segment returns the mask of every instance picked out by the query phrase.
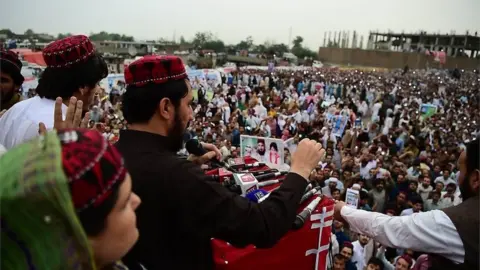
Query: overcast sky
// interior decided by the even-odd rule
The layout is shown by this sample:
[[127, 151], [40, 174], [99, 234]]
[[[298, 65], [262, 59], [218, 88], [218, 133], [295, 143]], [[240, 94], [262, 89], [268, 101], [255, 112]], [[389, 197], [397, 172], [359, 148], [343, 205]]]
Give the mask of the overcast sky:
[[70, 32], [76, 34], [103, 31], [132, 35], [138, 40], [165, 38], [172, 40], [175, 32], [177, 42], [181, 35], [190, 40], [197, 31], [210, 31], [227, 43], [237, 43], [251, 34], [256, 44], [268, 41], [288, 43], [290, 26], [292, 29], [292, 38], [298, 35], [303, 36], [305, 45], [313, 49], [323, 44], [324, 31], [355, 30], [367, 36], [369, 30], [417, 31], [421, 29], [432, 32], [456, 30], [457, 34], [467, 31], [480, 33], [480, 0], [316, 0], [243, 0], [239, 1], [201, 0], [179, 0], [175, 1], [157, 0], [85, 0], [81, 1], [61, 0], [0, 0], [0, 28], [9, 28], [15, 32], [23, 32], [30, 28], [37, 32], [45, 32], [53, 34]]

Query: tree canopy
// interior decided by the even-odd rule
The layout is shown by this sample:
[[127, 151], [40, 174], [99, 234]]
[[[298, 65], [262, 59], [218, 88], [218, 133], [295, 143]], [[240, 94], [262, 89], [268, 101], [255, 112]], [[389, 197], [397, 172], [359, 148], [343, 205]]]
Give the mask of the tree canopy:
[[114, 33], [110, 33], [103, 31], [102, 31], [98, 33], [91, 33], [89, 36], [91, 40], [96, 41], [103, 41], [107, 40], [114, 41], [134, 41], [134, 37], [121, 34]]
[[292, 46], [291, 52], [297, 56], [298, 58], [302, 59], [306, 57], [311, 58], [316, 58], [317, 56], [317, 54], [313, 51], [307, 48], [303, 47], [303, 44], [302, 44], [304, 40], [303, 37], [299, 36], [297, 36], [293, 41], [293, 48]]
[[[181, 35], [178, 43], [182, 45], [191, 45], [198, 50], [212, 50], [218, 53], [223, 52], [233, 54], [242, 50], [246, 50], [252, 53], [281, 56], [286, 52], [291, 52], [301, 59], [307, 57], [316, 58], [317, 53], [303, 46], [304, 38], [300, 36], [296, 36], [292, 43], [293, 47], [289, 48], [285, 43], [277, 43], [273, 41], [266, 41], [262, 44], [255, 44], [254, 40], [252, 36], [248, 36], [236, 44], [232, 44], [228, 45], [209, 31], [202, 32], [197, 32], [191, 40], [187, 40], [184, 36]], [[89, 37], [94, 41], [103, 41], [107, 40], [114, 41], [135, 41], [134, 37], [122, 34], [115, 33], [111, 33], [104, 31], [96, 33], [90, 33]], [[30, 38], [34, 38], [39, 34], [28, 28], [23, 34], [16, 34], [9, 29], [1, 29], [0, 34], [4, 35], [8, 38], [15, 38], [23, 36], [27, 36]], [[59, 39], [73, 35], [70, 33], [59, 33], [56, 38]], [[161, 38], [157, 41], [162, 42], [176, 43], [176, 42]]]

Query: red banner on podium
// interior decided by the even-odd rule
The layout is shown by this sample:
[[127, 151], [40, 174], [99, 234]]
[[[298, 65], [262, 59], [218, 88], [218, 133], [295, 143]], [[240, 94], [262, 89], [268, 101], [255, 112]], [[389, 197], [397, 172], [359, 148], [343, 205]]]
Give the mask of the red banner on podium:
[[[252, 269], [299, 270], [326, 269], [327, 257], [330, 239], [333, 216], [334, 201], [323, 197], [310, 219], [307, 220], [302, 228], [296, 231], [293, 230], [288, 233], [272, 248], [268, 249], [258, 249], [253, 246], [249, 246], [242, 249], [236, 248], [221, 240], [213, 239], [212, 244], [214, 260], [217, 269], [224, 270], [239, 270]], [[319, 218], [313, 222], [311, 218]]]
[[[212, 239], [213, 258], [217, 270], [233, 270], [258, 269], [267, 270], [271, 269], [280, 270], [311, 270], [313, 269], [322, 270], [326, 269], [328, 251], [332, 227], [334, 207], [334, 201], [326, 197], [323, 197], [316, 209], [299, 230], [292, 230], [285, 235], [273, 248], [265, 249], [258, 249], [252, 245], [245, 248], [236, 248], [224, 241], [217, 239]], [[298, 207], [298, 212], [301, 212], [316, 196]], [[257, 161], [254, 158], [246, 157], [244, 161], [246, 165]], [[271, 190], [280, 184], [265, 187], [266, 190]], [[269, 167], [265, 167], [252, 169], [255, 170], [265, 170]]]

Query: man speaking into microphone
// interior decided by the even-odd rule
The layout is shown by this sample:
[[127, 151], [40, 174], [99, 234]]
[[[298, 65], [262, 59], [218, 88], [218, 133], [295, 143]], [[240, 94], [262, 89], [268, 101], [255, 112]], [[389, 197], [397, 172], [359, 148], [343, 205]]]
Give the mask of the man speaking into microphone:
[[291, 169], [280, 187], [261, 203], [257, 204], [229, 191], [220, 184], [208, 180], [197, 164], [218, 157], [220, 153], [215, 146], [207, 144], [202, 145], [208, 152], [203, 156], [192, 161], [179, 159], [175, 154], [182, 146], [182, 138], [189, 121], [193, 120], [191, 104], [193, 99], [191, 87], [183, 64], [180, 58], [173, 56], [147, 56], [130, 64], [125, 71], [127, 90], [123, 98], [123, 114], [129, 125], [129, 129], [122, 132], [117, 146], [124, 156], [127, 167], [133, 179], [132, 190], [142, 198], [142, 205], [137, 210], [138, 224], [140, 239], [124, 260], [129, 266], [133, 263], [140, 263], [147, 269], [213, 269], [211, 238], [218, 238], [240, 247], [252, 244], [261, 248], [271, 247], [292, 227], [300, 200], [308, 184], [309, 175], [321, 159], [325, 152], [317, 142], [306, 139], [300, 142], [296, 151], [293, 155]]

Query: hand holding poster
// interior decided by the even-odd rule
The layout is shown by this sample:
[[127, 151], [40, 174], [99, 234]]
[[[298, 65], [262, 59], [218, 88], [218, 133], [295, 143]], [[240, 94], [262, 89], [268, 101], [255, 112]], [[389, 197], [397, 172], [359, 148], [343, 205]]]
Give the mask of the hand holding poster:
[[257, 160], [266, 164], [270, 167], [276, 168], [280, 168], [283, 163], [284, 165], [284, 143], [281, 139], [277, 139], [261, 137], [241, 135], [240, 143], [241, 153], [241, 157], [249, 156]]
[[359, 196], [359, 191], [354, 189], [348, 188], [346, 192], [346, 200], [345, 198], [346, 204], [347, 206], [356, 209], [358, 209], [360, 194]]
[[428, 104], [424, 103], [420, 106], [420, 114], [423, 119], [429, 118], [430, 117], [436, 114], [438, 107], [432, 104]]

